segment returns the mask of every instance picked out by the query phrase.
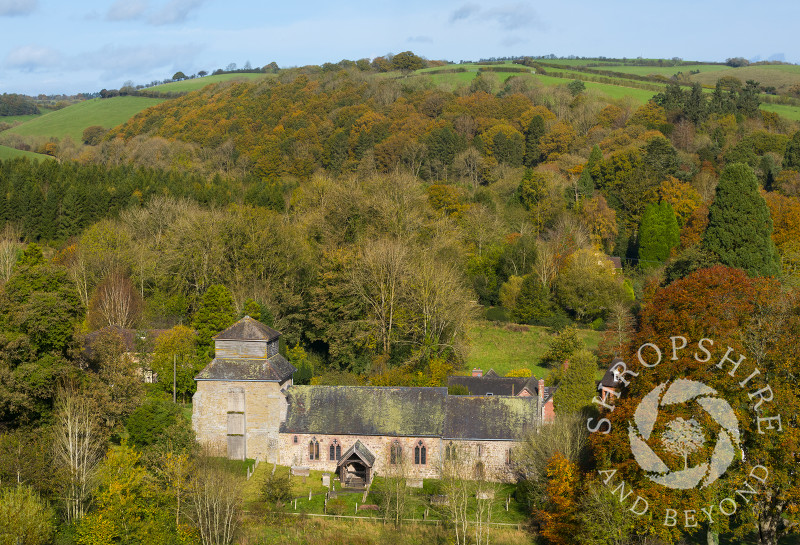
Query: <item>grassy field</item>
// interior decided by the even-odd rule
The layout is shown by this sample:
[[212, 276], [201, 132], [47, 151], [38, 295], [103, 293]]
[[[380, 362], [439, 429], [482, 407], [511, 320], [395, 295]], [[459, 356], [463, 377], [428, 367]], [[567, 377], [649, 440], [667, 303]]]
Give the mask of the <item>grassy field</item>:
[[776, 113], [790, 120], [796, 121], [800, 121], [800, 107], [796, 106], [777, 104], [770, 104], [762, 103], [760, 107], [763, 110]]
[[625, 65], [604, 67], [592, 67], [593, 69], [610, 71], [642, 76], [655, 75], [660, 75], [669, 77], [679, 72], [688, 75], [689, 71], [700, 70], [701, 74], [705, 73], [720, 72], [732, 69], [724, 65], [718, 65], [708, 64], [706, 65], [690, 65], [668, 66], [637, 66]]
[[[535, 377], [545, 377], [550, 370], [540, 365], [542, 355], [546, 352], [548, 344], [552, 336], [545, 327], [531, 326], [516, 326], [512, 324], [497, 325], [484, 320], [472, 327], [469, 333], [471, 348], [467, 361], [468, 369], [481, 368], [485, 372], [492, 368], [503, 377], [511, 369], [524, 368], [530, 369]], [[579, 330], [579, 336], [590, 350], [596, 349], [600, 338], [600, 332], [589, 330]]]
[[785, 91], [793, 85], [800, 84], [800, 66], [794, 65], [758, 65], [738, 68], [729, 68], [723, 71], [710, 71], [691, 76], [692, 81], [697, 81], [705, 85], [714, 86], [719, 77], [726, 76], [733, 76], [743, 82], [750, 80], [758, 81], [762, 86], [774, 86], [780, 92]]
[[98, 125], [110, 129], [128, 120], [134, 115], [147, 108], [164, 101], [162, 99], [126, 96], [107, 99], [94, 99], [78, 103], [63, 109], [44, 114], [12, 128], [5, 132], [19, 135], [24, 137], [63, 138], [68, 136], [77, 143], [81, 142], [83, 130], [89, 126]]
[[9, 123], [7, 124], [23, 123], [39, 117], [44, 114], [49, 112], [49, 110], [39, 109], [43, 112], [39, 114], [34, 114], [11, 116], [0, 116], [0, 123]]
[[27, 157], [33, 159], [52, 159], [52, 157], [45, 155], [35, 153], [26, 151], [18, 150], [14, 148], [9, 147], [0, 145], [0, 160], [9, 159], [17, 157]]
[[245, 81], [249, 81], [271, 77], [271, 75], [260, 73], [233, 73], [231, 74], [223, 74], [215, 75], [169, 83], [153, 87], [147, 90], [154, 90], [160, 92], [188, 92], [201, 89], [209, 85], [232, 80]]

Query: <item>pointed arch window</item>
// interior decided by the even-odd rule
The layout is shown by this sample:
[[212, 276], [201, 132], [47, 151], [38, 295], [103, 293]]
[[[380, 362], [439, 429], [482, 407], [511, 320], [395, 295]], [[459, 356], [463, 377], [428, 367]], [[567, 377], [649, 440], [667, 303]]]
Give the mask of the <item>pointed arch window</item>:
[[402, 461], [402, 448], [398, 441], [395, 440], [391, 445], [390, 450], [390, 464], [400, 464]]
[[414, 452], [414, 463], [417, 465], [425, 465], [427, 456], [426, 447], [421, 439], [415, 447]]
[[329, 449], [329, 459], [332, 461], [338, 461], [341, 457], [341, 446], [338, 440], [334, 439], [332, 443], [330, 444]]
[[309, 460], [320, 460], [319, 446], [319, 442], [314, 438], [312, 438], [309, 443]]

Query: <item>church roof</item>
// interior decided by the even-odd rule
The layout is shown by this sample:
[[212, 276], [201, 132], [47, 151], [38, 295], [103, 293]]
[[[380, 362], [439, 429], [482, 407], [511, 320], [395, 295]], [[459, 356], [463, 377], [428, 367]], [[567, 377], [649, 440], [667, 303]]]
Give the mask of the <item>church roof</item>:
[[219, 340], [256, 341], [271, 341], [277, 339], [281, 334], [277, 331], [248, 316], [247, 315], [217, 335], [212, 339]]
[[292, 376], [297, 369], [279, 353], [267, 359], [234, 359], [216, 358], [196, 376], [194, 380], [241, 381], [283, 382]]
[[288, 405], [286, 421], [281, 425], [281, 433], [321, 433], [333, 435], [440, 436], [443, 428], [447, 388], [331, 386], [292, 386], [286, 391]]
[[280, 432], [287, 433], [342, 435], [368, 435], [430, 437], [495, 440], [515, 440], [535, 426], [538, 420], [538, 397], [458, 396], [449, 396], [445, 388], [323, 386], [292, 386], [286, 392], [288, 404], [286, 421], [281, 425]]
[[447, 401], [446, 419], [442, 436], [445, 439], [513, 440], [517, 440], [526, 433], [534, 430], [538, 420], [538, 397], [476, 396], [448, 396]]

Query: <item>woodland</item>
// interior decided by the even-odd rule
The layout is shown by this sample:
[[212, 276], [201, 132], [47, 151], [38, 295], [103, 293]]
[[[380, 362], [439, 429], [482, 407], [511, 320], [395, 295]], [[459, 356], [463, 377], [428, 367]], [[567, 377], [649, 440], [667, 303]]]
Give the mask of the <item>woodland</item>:
[[[710, 88], [673, 82], [644, 105], [591, 93], [579, 80], [545, 88], [520, 74], [504, 78], [485, 70], [454, 91], [405, 77], [415, 56], [400, 54], [395, 78], [377, 65], [351, 63], [280, 70], [271, 78], [215, 84], [153, 106], [112, 130], [93, 127], [82, 144], [50, 142], [51, 162], [17, 158], [0, 162], [0, 444], [0, 543], [270, 543], [270, 531], [296, 524], [271, 510], [286, 499], [267, 489], [242, 512], [241, 467], [232, 467], [196, 446], [188, 419], [194, 375], [213, 358], [212, 336], [246, 314], [282, 331], [281, 350], [298, 369], [295, 383], [439, 386], [467, 365], [471, 324], [486, 319], [516, 327], [547, 327], [552, 341], [542, 363], [552, 369], [547, 383], [560, 384], [556, 424], [523, 441], [514, 455], [517, 501], [526, 506], [530, 526], [524, 538], [536, 543], [776, 543], [798, 530], [800, 439], [797, 426], [800, 316], [796, 300], [800, 264], [800, 126], [759, 107], [758, 82], [727, 79]], [[706, 372], [689, 358], [666, 362], [625, 392], [608, 416], [615, 432], [588, 436], [584, 416], [598, 416], [594, 381], [616, 355], [635, 362], [635, 348], [649, 341], [668, 347], [671, 335], [715, 338], [715, 362], [729, 345], [748, 355], [768, 380], [783, 419], [782, 432], [761, 435], [750, 417], [753, 396], [718, 379], [713, 386], [731, 397], [742, 427], [742, 459], [716, 488], [685, 492], [675, 504], [686, 510], [733, 490], [756, 464], [771, 468], [764, 490], [730, 517], [700, 518], [696, 527], [663, 525], [663, 509], [673, 501], [632, 468], [623, 430], [641, 396], [669, 376]], [[637, 518], [596, 472], [611, 465], [654, 506], [648, 517]], [[132, 356], [117, 328], [162, 332], [154, 342], [141, 341]], [[601, 332], [600, 347], [590, 353], [576, 337], [576, 327]], [[450, 528], [432, 534], [409, 530], [408, 542], [448, 542]], [[174, 395], [171, 381], [143, 384], [139, 365], [176, 380]], [[709, 452], [708, 444], [692, 454], [659, 453], [681, 466]], [[313, 536], [282, 536], [283, 542], [315, 543]], [[363, 543], [397, 539], [390, 531]]]

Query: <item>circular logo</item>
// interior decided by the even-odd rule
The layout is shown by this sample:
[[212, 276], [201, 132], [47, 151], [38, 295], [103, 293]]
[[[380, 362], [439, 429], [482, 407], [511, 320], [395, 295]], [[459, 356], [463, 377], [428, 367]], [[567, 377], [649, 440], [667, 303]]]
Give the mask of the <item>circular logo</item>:
[[[700, 382], [684, 379], [677, 379], [671, 383], [667, 382], [658, 385], [643, 398], [634, 414], [635, 427], [631, 422], [628, 427], [631, 450], [638, 464], [652, 481], [672, 489], [692, 489], [702, 481], [701, 489], [707, 487], [724, 474], [733, 460], [739, 444], [738, 421], [733, 410], [727, 401], [716, 396], [717, 391]], [[689, 456], [704, 446], [706, 441], [704, 430], [697, 420], [678, 417], [667, 423], [660, 439], [663, 449], [667, 452], [684, 459], [684, 469], [672, 471], [647, 443], [650, 439], [662, 407], [687, 403], [695, 400], [720, 427], [710, 460], [691, 467], [687, 466]]]

